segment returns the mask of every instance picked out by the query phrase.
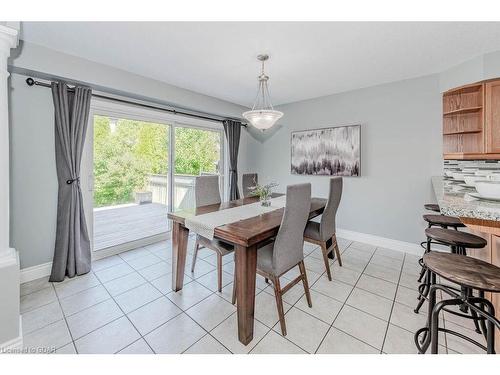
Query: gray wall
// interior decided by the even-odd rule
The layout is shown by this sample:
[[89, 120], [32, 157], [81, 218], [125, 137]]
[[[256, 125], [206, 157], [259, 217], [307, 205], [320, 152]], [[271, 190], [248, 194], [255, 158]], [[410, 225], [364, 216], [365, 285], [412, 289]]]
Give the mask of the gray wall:
[[[25, 82], [26, 76], [12, 73], [10, 80], [10, 126], [11, 148], [11, 246], [20, 251], [21, 269], [52, 261], [55, 233], [57, 198], [57, 188], [54, 151], [53, 105], [50, 90], [45, 88], [27, 86]], [[106, 66], [91, 62], [34, 45], [24, 44], [21, 51], [17, 51], [17, 58], [10, 60], [11, 68], [24, 69], [86, 82], [147, 97], [159, 102], [173, 103], [185, 107], [232, 116], [239, 116], [246, 108], [227, 102], [179, 88]], [[252, 142], [246, 131], [242, 131], [239, 166], [242, 172], [247, 171], [246, 158], [248, 151], [248, 142]]]
[[279, 190], [284, 190], [286, 185], [303, 182], [312, 182], [312, 195], [326, 197], [328, 192], [328, 177], [318, 176], [296, 176], [290, 174], [290, 131], [353, 124], [362, 124], [361, 142], [362, 146], [361, 178], [344, 178], [344, 193], [338, 216], [338, 228], [414, 243], [421, 242], [423, 225], [421, 217], [423, 204], [434, 201], [431, 185], [431, 176], [442, 172], [441, 100], [438, 75], [421, 78], [393, 83], [290, 104], [278, 107], [285, 114], [281, 122], [282, 127], [272, 137], [260, 144], [255, 142], [252, 162], [263, 181], [274, 180], [280, 184]]
[[461, 86], [484, 80], [500, 78], [500, 51], [496, 51], [481, 55], [450, 68], [440, 73], [440, 88], [442, 92]]

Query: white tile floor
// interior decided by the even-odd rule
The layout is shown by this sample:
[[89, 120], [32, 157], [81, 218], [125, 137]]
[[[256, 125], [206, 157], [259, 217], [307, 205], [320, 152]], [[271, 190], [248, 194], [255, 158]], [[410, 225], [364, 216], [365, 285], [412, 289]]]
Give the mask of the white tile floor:
[[[246, 347], [237, 340], [236, 308], [230, 303], [233, 284], [234, 261], [231, 255], [224, 257], [223, 293], [216, 292], [215, 257], [211, 251], [201, 250], [194, 275], [190, 271], [193, 242], [189, 244], [189, 258], [186, 268], [185, 286], [180, 293], [171, 292], [171, 254], [169, 242], [158, 243], [94, 262], [92, 273], [59, 283], [50, 284], [46, 278], [21, 285], [21, 308], [23, 316], [24, 346], [62, 353], [417, 353], [413, 341], [413, 332], [425, 324], [426, 308], [418, 315], [412, 312], [416, 301], [416, 281], [419, 269], [416, 256], [361, 243], [339, 239], [344, 267], [332, 262], [333, 281], [328, 281], [325, 274], [321, 253], [316, 246], [306, 244], [304, 248], [313, 304], [313, 308], [308, 308], [301, 283], [295, 286], [284, 296], [288, 336], [281, 335], [272, 287], [258, 276], [255, 315], [254, 340]], [[476, 353], [478, 349], [456, 338], [443, 334], [440, 343], [441, 353]], [[480, 336], [472, 330], [471, 323], [448, 314], [443, 321], [445, 325], [480, 340]], [[283, 277], [291, 279], [297, 274], [295, 269]]]

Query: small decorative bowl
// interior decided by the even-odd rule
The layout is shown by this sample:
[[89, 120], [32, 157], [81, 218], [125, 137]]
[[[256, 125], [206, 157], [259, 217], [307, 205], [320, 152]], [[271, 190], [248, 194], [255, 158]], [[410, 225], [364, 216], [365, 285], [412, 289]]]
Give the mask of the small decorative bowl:
[[500, 181], [478, 181], [475, 186], [478, 193], [482, 196], [486, 198], [489, 198], [500, 199]]

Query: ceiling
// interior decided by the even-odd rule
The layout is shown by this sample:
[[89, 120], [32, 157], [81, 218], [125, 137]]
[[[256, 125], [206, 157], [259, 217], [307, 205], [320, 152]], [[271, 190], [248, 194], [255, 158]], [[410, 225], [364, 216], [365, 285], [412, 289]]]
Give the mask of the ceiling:
[[314, 23], [302, 22], [250, 22], [246, 23], [202, 22], [23, 22], [21, 39], [62, 52], [114, 67], [235, 103], [251, 107], [256, 94], [259, 66], [255, 55], [267, 52], [271, 57], [266, 69], [270, 77], [270, 90], [273, 104], [277, 105], [439, 72], [478, 55], [500, 49], [500, 23], [481, 23], [469, 22], [447, 23], [421, 22], [398, 23], [380, 22], [371, 23], [335, 22]]

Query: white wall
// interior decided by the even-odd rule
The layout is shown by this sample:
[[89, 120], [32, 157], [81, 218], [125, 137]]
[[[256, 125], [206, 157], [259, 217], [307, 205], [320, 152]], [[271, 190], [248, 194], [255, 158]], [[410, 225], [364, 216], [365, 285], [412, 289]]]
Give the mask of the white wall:
[[[25, 82], [26, 76], [19, 74], [12, 74], [10, 80], [11, 196], [11, 246], [19, 250], [22, 269], [52, 261], [56, 221], [57, 195], [57, 184], [54, 151], [54, 129], [53, 106], [50, 89], [40, 87], [28, 87]], [[37, 71], [48, 75], [86, 82], [116, 90], [118, 92], [130, 92], [139, 97], [146, 97], [160, 103], [168, 103], [217, 114], [239, 117], [246, 108], [211, 97], [189, 91], [120, 70], [50, 50], [36, 45], [24, 44], [17, 57], [10, 61], [11, 69], [18, 71]], [[249, 139], [247, 132], [243, 129], [241, 140], [239, 167], [242, 172], [247, 170], [246, 158]]]
[[296, 176], [290, 174], [290, 131], [353, 124], [362, 124], [361, 178], [344, 178], [344, 191], [337, 222], [339, 228], [415, 243], [423, 240], [422, 204], [435, 201], [432, 190], [430, 177], [442, 173], [441, 100], [438, 75], [393, 83], [280, 106], [285, 115], [281, 121], [282, 126], [267, 142], [253, 144], [254, 168], [259, 174], [259, 179], [277, 181], [280, 185], [279, 190], [285, 191], [286, 185], [303, 182], [312, 182], [312, 195], [326, 197], [328, 192], [328, 177], [318, 176]]

